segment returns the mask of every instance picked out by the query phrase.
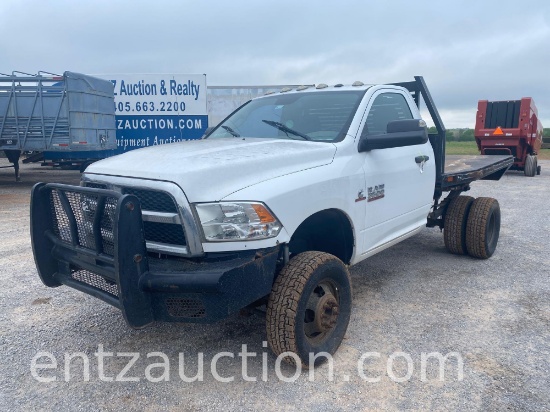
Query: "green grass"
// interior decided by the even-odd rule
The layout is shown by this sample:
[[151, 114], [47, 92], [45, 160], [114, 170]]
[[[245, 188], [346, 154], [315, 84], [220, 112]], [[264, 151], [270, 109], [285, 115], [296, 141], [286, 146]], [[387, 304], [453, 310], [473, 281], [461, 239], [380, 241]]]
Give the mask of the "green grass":
[[[464, 142], [446, 141], [446, 154], [451, 155], [475, 155], [480, 153], [478, 149], [475, 141], [469, 142]], [[550, 149], [541, 149], [538, 155], [538, 159], [546, 160], [550, 160]]]
[[475, 155], [480, 153], [478, 149], [475, 141], [469, 142], [464, 142], [446, 141], [446, 154], [451, 155]]

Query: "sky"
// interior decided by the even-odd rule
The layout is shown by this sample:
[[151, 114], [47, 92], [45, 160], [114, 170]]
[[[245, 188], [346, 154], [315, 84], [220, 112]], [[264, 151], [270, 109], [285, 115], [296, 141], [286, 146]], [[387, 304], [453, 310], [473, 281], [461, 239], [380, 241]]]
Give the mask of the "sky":
[[355, 1], [340, 0], [336, 2], [271, 0], [251, 1], [234, 0], [172, 1], [109, 0], [33, 1], [0, 0], [0, 73], [11, 73], [14, 69], [34, 74], [40, 70], [59, 73], [67, 70], [84, 73], [206, 73], [208, 85], [256, 85], [337, 83], [352, 84], [356, 79], [368, 83], [386, 83], [412, 80], [414, 75], [423, 75], [446, 127], [474, 127], [478, 100], [516, 100], [522, 97], [534, 97], [543, 126], [550, 127], [550, 0], [406, 1], [399, 0]]

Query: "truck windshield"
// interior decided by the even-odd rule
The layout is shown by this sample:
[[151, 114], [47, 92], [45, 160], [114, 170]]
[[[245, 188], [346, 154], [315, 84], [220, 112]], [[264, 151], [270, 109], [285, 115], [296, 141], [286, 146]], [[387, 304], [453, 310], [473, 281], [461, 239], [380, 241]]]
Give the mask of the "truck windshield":
[[343, 140], [357, 108], [366, 90], [336, 91], [327, 91], [280, 94], [252, 100], [239, 108], [221, 123], [209, 134], [206, 138], [233, 138], [237, 137], [264, 138], [275, 138], [332, 142]]

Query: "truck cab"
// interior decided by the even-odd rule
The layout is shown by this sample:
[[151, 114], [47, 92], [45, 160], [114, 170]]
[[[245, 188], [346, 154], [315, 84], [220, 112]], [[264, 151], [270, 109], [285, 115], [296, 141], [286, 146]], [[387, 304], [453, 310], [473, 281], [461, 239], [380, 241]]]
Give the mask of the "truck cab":
[[[150, 187], [155, 191], [161, 187], [158, 182], [162, 181], [186, 216], [174, 216], [173, 223], [153, 222], [157, 213], [166, 213], [159, 207], [144, 211], [146, 238], [152, 251], [169, 255], [176, 250], [176, 255], [194, 257], [212, 253], [259, 249], [290, 243], [290, 253], [310, 249], [315, 242], [316, 248], [334, 253], [347, 263], [356, 263], [379, 250], [396, 238], [404, 238], [424, 226], [432, 203], [435, 181], [435, 167], [433, 150], [422, 127], [420, 114], [409, 92], [400, 86], [353, 86], [310, 88], [269, 95], [251, 101], [221, 123], [204, 140], [136, 151], [91, 165], [83, 176], [83, 185], [97, 187]], [[197, 216], [202, 220], [223, 212], [224, 207], [246, 207], [242, 202], [257, 202], [274, 216], [277, 228], [265, 234], [253, 228], [253, 234], [243, 232], [245, 228], [210, 224], [206, 230], [203, 220], [198, 225], [188, 224], [179, 244], [154, 234], [155, 230], [161, 233], [172, 231], [173, 227]], [[407, 124], [415, 119], [421, 143], [409, 145], [406, 141], [386, 150], [358, 150], [361, 144], [377, 136], [383, 146], [387, 123]], [[319, 245], [321, 240], [330, 242], [326, 232], [346, 221], [350, 232], [330, 241], [333, 245]], [[322, 233], [315, 239], [311, 232], [299, 227], [308, 220], [325, 222], [316, 229]], [[419, 155], [423, 161], [414, 161]]]

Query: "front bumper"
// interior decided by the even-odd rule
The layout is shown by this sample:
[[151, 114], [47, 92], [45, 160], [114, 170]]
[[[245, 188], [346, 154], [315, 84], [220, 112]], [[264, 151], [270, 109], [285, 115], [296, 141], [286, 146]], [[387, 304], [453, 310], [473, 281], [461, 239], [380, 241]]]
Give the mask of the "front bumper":
[[33, 187], [31, 198], [31, 237], [35, 262], [42, 282], [49, 287], [66, 285], [96, 297], [120, 309], [129, 325], [136, 328], [143, 327], [155, 321], [167, 321], [212, 323], [238, 311], [270, 293], [275, 274], [279, 251], [278, 247], [227, 254], [209, 254], [199, 259], [176, 259], [162, 260], [148, 257], [145, 243], [140, 202], [136, 196], [103, 189], [39, 183]]

